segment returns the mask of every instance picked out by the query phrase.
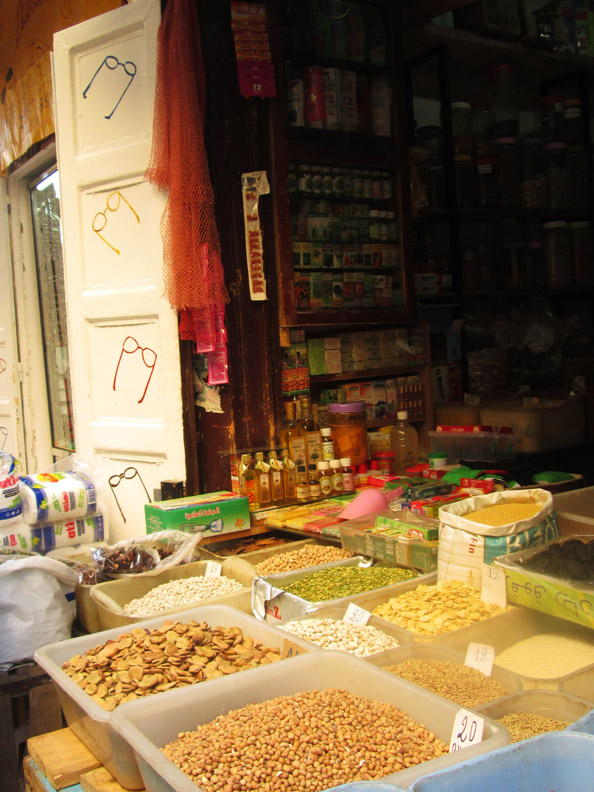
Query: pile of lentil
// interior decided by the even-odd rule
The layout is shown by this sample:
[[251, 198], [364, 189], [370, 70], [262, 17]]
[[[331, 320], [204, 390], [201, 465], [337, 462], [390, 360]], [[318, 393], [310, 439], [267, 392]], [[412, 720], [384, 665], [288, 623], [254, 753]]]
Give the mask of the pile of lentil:
[[312, 544], [290, 551], [278, 553], [260, 562], [256, 567], [258, 574], [265, 575], [297, 570], [328, 563], [352, 557], [352, 551], [340, 547], [319, 545]]
[[496, 653], [495, 660], [497, 665], [519, 674], [541, 679], [558, 678], [594, 663], [594, 641], [588, 641], [564, 631], [535, 634], [521, 640]]
[[408, 658], [398, 663], [384, 666], [384, 669], [423, 687], [431, 692], [453, 701], [462, 707], [471, 708], [505, 695], [509, 692], [500, 682], [483, 674], [480, 670], [467, 666], [462, 663], [421, 658]]
[[216, 597], [235, 592], [241, 591], [244, 587], [237, 581], [222, 575], [209, 577], [196, 576], [174, 580], [162, 584], [150, 590], [142, 597], [131, 600], [123, 606], [124, 612], [130, 615], [148, 615], [175, 608], [186, 607], [193, 602]]
[[359, 657], [366, 657], [399, 646], [398, 639], [368, 624], [360, 624], [329, 618], [308, 618], [306, 619], [285, 622], [278, 626], [283, 630], [312, 642], [325, 649], [347, 651]]
[[284, 590], [307, 601], [315, 602], [332, 600], [380, 588], [384, 586], [411, 579], [419, 575], [415, 570], [395, 567], [370, 567], [344, 566], [325, 569], [305, 575], [301, 578], [286, 586]]
[[433, 585], [420, 585], [413, 589], [376, 606], [372, 613], [410, 631], [421, 634], [438, 635], [453, 631], [503, 612], [502, 608], [494, 604], [484, 603], [480, 597], [480, 591], [460, 581], [451, 579]]
[[234, 710], [190, 731], [183, 732], [161, 751], [206, 792], [231, 792], [246, 790], [318, 792], [351, 781], [377, 779], [447, 753], [448, 746], [393, 705], [365, 698], [343, 690], [330, 688], [322, 691], [310, 690], [265, 701]]
[[263, 646], [262, 642], [247, 635], [238, 627], [209, 626], [206, 622], [189, 621], [185, 623], [166, 620], [161, 627], [150, 629], [137, 627], [113, 640], [88, 649], [84, 654], [76, 654], [62, 665], [63, 671], [102, 708], [111, 711], [119, 704], [176, 687], [186, 686], [280, 660], [280, 648]]
[[530, 499], [520, 499], [514, 501], [498, 503], [469, 513], [463, 516], [468, 520], [489, 526], [497, 527], [514, 523], [533, 517], [541, 510], [542, 505], [534, 502]]
[[569, 722], [554, 719], [543, 715], [530, 713], [509, 713], [497, 719], [510, 733], [510, 742], [515, 743], [544, 733], [563, 730], [569, 726]]

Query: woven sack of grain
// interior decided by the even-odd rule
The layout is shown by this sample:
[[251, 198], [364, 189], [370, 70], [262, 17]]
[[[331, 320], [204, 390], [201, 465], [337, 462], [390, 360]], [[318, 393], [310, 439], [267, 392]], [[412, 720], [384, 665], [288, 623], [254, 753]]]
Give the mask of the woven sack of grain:
[[537, 488], [528, 490], [512, 490], [476, 496], [442, 507], [439, 514], [440, 522], [438, 556], [438, 582], [449, 579], [457, 579], [481, 589], [483, 564], [491, 564], [494, 558], [508, 553], [545, 545], [561, 536], [551, 493]]

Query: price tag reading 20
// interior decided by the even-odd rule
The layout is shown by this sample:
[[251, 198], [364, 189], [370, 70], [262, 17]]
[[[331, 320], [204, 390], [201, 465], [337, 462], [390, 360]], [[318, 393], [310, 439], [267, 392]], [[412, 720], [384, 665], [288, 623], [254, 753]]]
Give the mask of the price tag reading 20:
[[366, 625], [372, 613], [350, 602], [343, 617], [343, 621], [359, 625]]
[[449, 748], [450, 752], [461, 750], [471, 745], [482, 742], [484, 723], [484, 719], [469, 710], [464, 709], [460, 709], [456, 714], [453, 725], [451, 739]]

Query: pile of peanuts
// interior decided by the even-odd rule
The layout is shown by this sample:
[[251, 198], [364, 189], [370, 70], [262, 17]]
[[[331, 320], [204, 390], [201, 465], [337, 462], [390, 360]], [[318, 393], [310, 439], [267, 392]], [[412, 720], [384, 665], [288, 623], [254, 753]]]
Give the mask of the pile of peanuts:
[[211, 577], [195, 576], [167, 582], [153, 588], [142, 597], [131, 600], [123, 606], [124, 612], [130, 615], [148, 615], [171, 609], [186, 607], [193, 602], [216, 597], [243, 590], [243, 586], [236, 580], [221, 575]]
[[366, 657], [400, 645], [396, 638], [368, 624], [360, 624], [329, 618], [309, 618], [282, 623], [279, 627], [284, 630], [307, 640], [325, 649], [347, 651], [359, 657]]
[[258, 574], [265, 575], [298, 570], [347, 558], [354, 556], [352, 551], [339, 547], [309, 544], [292, 551], [278, 553], [260, 562], [256, 567]]
[[384, 669], [423, 687], [431, 692], [453, 701], [462, 707], [471, 708], [500, 697], [506, 695], [508, 691], [501, 683], [494, 679], [485, 675], [481, 671], [457, 662], [435, 660], [423, 658], [408, 658], [396, 664], [383, 666]]
[[377, 779], [447, 753], [448, 746], [393, 705], [365, 698], [344, 690], [330, 688], [322, 691], [310, 690], [246, 706], [198, 726], [195, 731], [183, 732], [161, 751], [206, 792], [232, 792], [239, 789], [272, 792], [295, 790], [302, 792], [317, 792], [351, 781]]
[[497, 720], [510, 732], [510, 742], [513, 743], [528, 739], [539, 734], [555, 731], [561, 731], [569, 726], [569, 722], [554, 719], [541, 714], [525, 713], [508, 713]]
[[135, 700], [140, 697], [226, 675], [257, 666], [280, 661], [280, 648], [263, 646], [262, 642], [247, 635], [238, 627], [209, 626], [206, 622], [191, 621], [184, 623], [166, 620], [161, 627], [150, 629], [137, 627], [113, 640], [88, 649], [84, 654], [76, 654], [62, 665], [62, 670], [103, 709], [111, 712], [118, 704]]
[[450, 632], [485, 619], [504, 611], [500, 606], [483, 602], [479, 590], [454, 579], [441, 582], [436, 585], [420, 585], [414, 589], [377, 606], [372, 613], [410, 631], [421, 634], [438, 635]]

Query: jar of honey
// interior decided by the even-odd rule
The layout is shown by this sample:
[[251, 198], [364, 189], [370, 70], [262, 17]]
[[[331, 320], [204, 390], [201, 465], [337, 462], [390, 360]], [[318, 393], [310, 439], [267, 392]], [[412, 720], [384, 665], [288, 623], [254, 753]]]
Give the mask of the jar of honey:
[[348, 403], [328, 403], [328, 423], [331, 428], [335, 454], [337, 458], [350, 457], [351, 463], [357, 465], [366, 462], [368, 456], [367, 439], [367, 423], [366, 406], [363, 401]]

